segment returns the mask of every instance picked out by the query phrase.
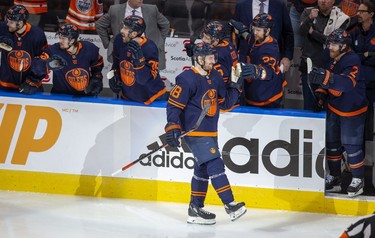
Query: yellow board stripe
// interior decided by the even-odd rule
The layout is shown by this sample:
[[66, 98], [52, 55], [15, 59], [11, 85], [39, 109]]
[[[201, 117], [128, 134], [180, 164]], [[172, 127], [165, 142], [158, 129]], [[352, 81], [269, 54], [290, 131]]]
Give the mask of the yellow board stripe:
[[[0, 170], [0, 190], [27, 191], [57, 194], [82, 195], [101, 197], [122, 198], [144, 200], [175, 202], [189, 203], [190, 198], [190, 183], [160, 181], [152, 180], [130, 179], [94, 176], [62, 174], [23, 171], [5, 170]], [[308, 212], [327, 213], [349, 215], [364, 215], [371, 214], [375, 209], [375, 200], [353, 199], [348, 199], [332, 197], [325, 197], [323, 192], [312, 192], [293, 190], [288, 190], [232, 186], [232, 188], [236, 201], [244, 201], [247, 207]], [[206, 204], [223, 205], [212, 186], [210, 184], [206, 200]]]

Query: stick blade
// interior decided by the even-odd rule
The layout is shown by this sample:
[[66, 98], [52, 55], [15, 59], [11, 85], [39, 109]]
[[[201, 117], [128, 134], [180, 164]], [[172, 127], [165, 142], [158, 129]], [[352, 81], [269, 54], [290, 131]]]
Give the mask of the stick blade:
[[107, 79], [110, 79], [114, 77], [115, 76], [115, 72], [116, 71], [112, 70], [108, 72], [106, 76], [107, 76]]
[[312, 70], [312, 66], [313, 67], [311, 58], [308, 57], [306, 60], [307, 64], [307, 71], [308, 75]]
[[120, 169], [111, 174], [112, 177], [118, 174], [124, 170]]

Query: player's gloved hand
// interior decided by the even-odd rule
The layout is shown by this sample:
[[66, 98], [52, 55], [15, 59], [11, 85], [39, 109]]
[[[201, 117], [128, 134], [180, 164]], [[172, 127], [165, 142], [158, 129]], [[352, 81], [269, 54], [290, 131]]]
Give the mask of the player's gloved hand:
[[327, 70], [322, 68], [313, 67], [312, 70], [309, 75], [309, 79], [310, 83], [314, 84], [318, 84], [322, 86], [324, 88], [328, 88], [328, 83], [333, 80], [331, 73]]
[[242, 72], [241, 76], [245, 78], [262, 79], [263, 75], [263, 73], [264, 69], [258, 65], [250, 64], [241, 63], [241, 66]]
[[193, 49], [195, 45], [194, 43], [186, 43], [185, 45], [184, 43], [185, 50], [186, 48], [186, 53], [188, 57], [192, 57], [193, 55]]
[[34, 94], [37, 92], [41, 92], [43, 91], [42, 87], [42, 83], [40, 79], [37, 79], [30, 75], [26, 78], [26, 79], [20, 86], [19, 92], [23, 94], [25, 94], [29, 95]]
[[180, 146], [180, 142], [179, 138], [181, 134], [181, 128], [179, 124], [172, 122], [168, 122], [165, 127], [166, 137], [166, 141], [170, 147], [178, 147]]
[[[109, 79], [109, 85], [112, 91], [117, 94], [118, 93], [122, 90], [123, 84], [122, 80], [120, 78], [115, 70], [111, 70], [107, 75], [107, 79], [108, 77]], [[111, 73], [112, 71], [113, 75], [109, 73]], [[109, 75], [113, 76], [112, 77], [108, 76]]]
[[9, 38], [4, 36], [0, 36], [0, 48], [3, 49], [7, 51], [11, 51], [13, 48], [13, 40]]
[[145, 58], [142, 51], [141, 47], [135, 40], [131, 40], [128, 44], [128, 55], [131, 59], [131, 61], [134, 67], [137, 68], [143, 67], [145, 64]]
[[67, 63], [65, 59], [58, 55], [52, 55], [51, 57], [46, 60], [46, 64], [48, 69], [53, 70], [59, 70], [63, 68], [67, 65]]
[[229, 87], [234, 88], [235, 88], [240, 91], [242, 91], [243, 85], [243, 81], [244, 77], [241, 76], [242, 71], [241, 64], [242, 63], [237, 63], [236, 67], [233, 67], [232, 65]]
[[316, 89], [314, 93], [315, 97], [318, 100], [314, 103], [313, 107], [313, 111], [315, 112], [319, 112], [324, 110], [326, 101], [327, 99], [327, 93], [325, 89], [319, 88], [317, 89]]
[[96, 96], [103, 90], [103, 86], [102, 77], [91, 77], [88, 85], [85, 89], [85, 94], [89, 96]]
[[249, 28], [245, 26], [242, 22], [234, 20], [235, 19], [230, 19], [229, 24], [231, 26], [236, 30], [238, 31], [238, 34], [242, 34], [246, 32], [249, 33]]

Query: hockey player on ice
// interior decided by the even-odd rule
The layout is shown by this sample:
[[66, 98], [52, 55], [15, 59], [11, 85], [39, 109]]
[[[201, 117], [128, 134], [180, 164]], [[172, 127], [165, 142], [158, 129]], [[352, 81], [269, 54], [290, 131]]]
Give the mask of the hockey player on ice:
[[210, 107], [199, 127], [195, 131], [188, 134], [184, 137], [187, 144], [190, 148], [196, 160], [193, 177], [191, 183], [191, 198], [188, 210], [188, 223], [197, 224], [215, 224], [216, 215], [203, 209], [209, 181], [210, 180], [232, 221], [236, 220], [246, 212], [245, 203], [241, 202], [238, 203], [234, 201], [233, 193], [227, 177], [225, 173], [225, 167], [219, 151], [217, 137], [217, 126], [219, 117], [220, 109], [226, 110], [232, 107], [240, 95], [240, 90], [242, 87], [242, 79], [238, 70], [231, 69], [233, 73], [230, 84], [225, 84], [221, 74], [213, 68], [216, 61], [216, 50], [211, 45], [202, 42], [194, 46], [193, 51], [194, 60], [196, 65], [190, 69], [183, 72], [176, 77], [176, 84], [170, 93], [167, 106], [167, 123], [165, 127], [166, 135], [166, 140], [169, 146], [176, 147], [180, 146], [179, 138], [182, 131], [187, 131], [191, 129], [204, 108], [209, 104]]

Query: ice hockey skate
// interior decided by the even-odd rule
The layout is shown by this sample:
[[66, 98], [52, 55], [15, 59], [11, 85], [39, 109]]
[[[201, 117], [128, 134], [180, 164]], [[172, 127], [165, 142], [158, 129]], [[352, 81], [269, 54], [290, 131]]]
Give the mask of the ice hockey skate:
[[246, 210], [245, 203], [243, 202], [238, 202], [240, 203], [233, 202], [233, 204], [229, 203], [230, 204], [225, 204], [224, 206], [227, 213], [228, 214], [229, 214], [231, 220], [234, 221], [236, 220], [246, 213], [247, 209]]
[[325, 191], [328, 192], [340, 192], [341, 190], [341, 178], [338, 176], [327, 175], [325, 181]]
[[216, 223], [216, 215], [205, 210], [199, 207], [192, 203], [190, 203], [188, 211], [188, 214], [189, 216], [187, 220], [187, 223], [192, 224], [211, 225]]
[[347, 191], [349, 197], [354, 197], [363, 193], [364, 183], [364, 179], [358, 178], [352, 178], [351, 184], [348, 186]]

